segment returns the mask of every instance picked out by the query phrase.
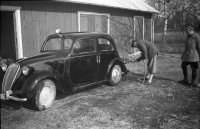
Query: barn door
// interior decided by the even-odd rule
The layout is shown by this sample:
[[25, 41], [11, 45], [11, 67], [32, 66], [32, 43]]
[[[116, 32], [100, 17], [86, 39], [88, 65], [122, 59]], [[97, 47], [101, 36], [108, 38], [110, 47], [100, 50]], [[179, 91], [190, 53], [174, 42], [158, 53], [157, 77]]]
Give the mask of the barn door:
[[134, 18], [134, 23], [135, 27], [134, 25], [135, 29], [134, 27], [135, 31], [135, 38], [136, 40], [140, 40], [144, 39], [144, 18], [142, 17], [137, 16], [135, 17]]
[[[143, 17], [135, 16], [134, 19], [134, 31], [135, 29], [134, 39], [139, 40], [146, 40], [151, 42], [154, 43], [154, 34], [153, 36], [154, 32], [153, 27], [154, 27], [152, 19], [147, 19]], [[137, 51], [134, 47], [133, 53], [134, 52], [138, 51], [138, 49]]]
[[148, 19], [143, 17], [136, 16], [135, 18], [134, 16], [134, 24], [135, 22], [134, 26], [135, 32], [134, 38], [137, 40], [141, 40], [143, 39], [148, 41], [153, 42], [153, 32], [154, 34], [153, 29], [152, 19]]
[[152, 31], [151, 26], [151, 19], [145, 19], [144, 22], [144, 39], [151, 42], [152, 41], [151, 37], [152, 39], [151, 32], [152, 34], [151, 29]]

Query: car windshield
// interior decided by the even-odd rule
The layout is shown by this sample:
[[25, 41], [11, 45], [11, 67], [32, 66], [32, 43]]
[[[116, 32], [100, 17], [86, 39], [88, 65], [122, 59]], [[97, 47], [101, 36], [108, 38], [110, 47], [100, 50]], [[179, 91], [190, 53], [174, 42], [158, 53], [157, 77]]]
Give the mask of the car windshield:
[[52, 38], [47, 41], [45, 46], [44, 47], [43, 51], [60, 51], [69, 52], [71, 48], [73, 41], [73, 40], [69, 38], [55, 37], [57, 38]]

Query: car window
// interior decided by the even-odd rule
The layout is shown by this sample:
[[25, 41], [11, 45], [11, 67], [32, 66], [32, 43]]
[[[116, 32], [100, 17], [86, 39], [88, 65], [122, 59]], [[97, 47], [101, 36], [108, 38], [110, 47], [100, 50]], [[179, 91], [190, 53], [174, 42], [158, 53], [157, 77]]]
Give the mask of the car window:
[[114, 50], [114, 48], [111, 42], [107, 39], [103, 38], [99, 38], [98, 41], [98, 50], [101, 51], [110, 51]]
[[87, 53], [96, 52], [96, 47], [95, 43], [96, 45], [96, 40], [94, 39], [83, 39], [79, 40], [78, 42], [76, 42], [73, 52], [75, 54]]
[[66, 38], [64, 41], [64, 49], [65, 51], [69, 51], [72, 45], [73, 41], [72, 39]]
[[61, 50], [61, 38], [52, 38], [51, 40], [50, 38], [46, 44], [45, 48], [44, 49], [45, 51], [52, 50]]

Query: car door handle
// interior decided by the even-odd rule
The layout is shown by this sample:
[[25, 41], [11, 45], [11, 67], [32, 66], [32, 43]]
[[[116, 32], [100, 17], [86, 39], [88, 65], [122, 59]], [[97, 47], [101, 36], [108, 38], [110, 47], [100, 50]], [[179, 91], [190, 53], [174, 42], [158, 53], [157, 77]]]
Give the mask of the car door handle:
[[96, 56], [96, 60], [98, 64], [99, 63], [98, 60], [99, 62], [98, 57], [99, 56]]
[[99, 57], [99, 61], [98, 61], [100, 64], [100, 55]]
[[100, 63], [100, 56], [96, 56], [96, 59], [97, 63]]

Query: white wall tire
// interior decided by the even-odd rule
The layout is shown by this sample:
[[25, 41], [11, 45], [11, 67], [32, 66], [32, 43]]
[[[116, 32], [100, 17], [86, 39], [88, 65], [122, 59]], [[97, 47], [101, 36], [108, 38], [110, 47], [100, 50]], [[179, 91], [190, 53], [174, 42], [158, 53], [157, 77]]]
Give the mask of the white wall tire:
[[111, 71], [110, 74], [109, 84], [113, 86], [118, 85], [120, 82], [122, 78], [122, 70], [120, 66], [121, 65], [114, 65], [114, 66]]
[[32, 101], [33, 104], [36, 108], [37, 109], [41, 111], [41, 110], [45, 110], [49, 108], [50, 108], [54, 101], [56, 96], [56, 88], [54, 82], [50, 80], [47, 79], [45, 80], [40, 81], [36, 87], [35, 86], [34, 93], [35, 91]]

